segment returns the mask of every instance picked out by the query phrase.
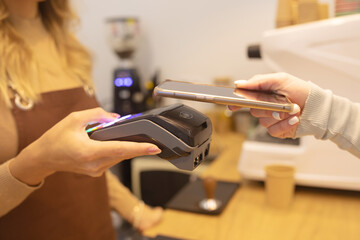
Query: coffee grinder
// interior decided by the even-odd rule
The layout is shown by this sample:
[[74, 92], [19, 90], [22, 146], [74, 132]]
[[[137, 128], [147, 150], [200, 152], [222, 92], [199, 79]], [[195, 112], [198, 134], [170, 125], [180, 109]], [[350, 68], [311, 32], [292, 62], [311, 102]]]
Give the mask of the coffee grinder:
[[139, 34], [139, 24], [137, 18], [125, 17], [118, 18], [111, 18], [106, 20], [106, 25], [109, 44], [120, 59], [118, 67], [114, 71], [113, 78], [114, 96], [114, 111], [122, 115], [123, 115], [145, 111], [144, 100], [144, 95], [141, 89], [141, 80], [139, 74], [135, 66], [133, 58], [134, 57], [134, 53], [138, 44]]

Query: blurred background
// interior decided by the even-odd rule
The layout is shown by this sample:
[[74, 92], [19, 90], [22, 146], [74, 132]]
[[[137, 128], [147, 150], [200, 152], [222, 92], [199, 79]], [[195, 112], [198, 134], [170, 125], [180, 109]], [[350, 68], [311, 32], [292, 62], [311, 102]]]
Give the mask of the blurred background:
[[[184, 0], [180, 1], [170, 0], [109, 0], [105, 1], [89, 0], [75, 0], [74, 3], [81, 20], [81, 26], [77, 35], [93, 54], [94, 62], [93, 77], [96, 85], [98, 98], [101, 104], [108, 110], [112, 110], [113, 80], [113, 72], [119, 63], [119, 59], [111, 48], [106, 35], [106, 19], [117, 17], [135, 17], [139, 20], [140, 34], [138, 46], [134, 56], [135, 63], [140, 74], [143, 85], [158, 71], [158, 79], [161, 81], [167, 78], [178, 80], [184, 80], [207, 83], [211, 83], [217, 78], [227, 78], [232, 80], [247, 79], [255, 74], [270, 72], [271, 70], [263, 61], [248, 59], [246, 51], [249, 44], [259, 42], [263, 31], [276, 28], [277, 0], [255, 0], [249, 1], [227, 0]], [[328, 3], [330, 17], [334, 11], [334, 1], [322, 0], [321, 2]], [[209, 104], [197, 103], [193, 102], [201, 108], [209, 107]]]

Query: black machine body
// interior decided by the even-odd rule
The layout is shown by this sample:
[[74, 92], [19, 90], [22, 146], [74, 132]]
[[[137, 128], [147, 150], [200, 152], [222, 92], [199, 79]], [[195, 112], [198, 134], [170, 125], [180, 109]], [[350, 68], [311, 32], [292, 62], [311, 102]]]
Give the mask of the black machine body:
[[205, 158], [209, 152], [212, 130], [212, 125], [210, 119], [205, 115], [192, 108], [182, 104], [174, 104], [169, 106], [158, 108], [145, 112], [137, 114], [124, 116], [110, 123], [101, 124], [92, 128], [86, 129], [91, 139], [104, 141], [115, 140], [123, 141], [146, 142], [152, 143], [158, 146], [162, 151], [158, 156], [169, 161], [179, 169], [188, 170], [194, 170]]

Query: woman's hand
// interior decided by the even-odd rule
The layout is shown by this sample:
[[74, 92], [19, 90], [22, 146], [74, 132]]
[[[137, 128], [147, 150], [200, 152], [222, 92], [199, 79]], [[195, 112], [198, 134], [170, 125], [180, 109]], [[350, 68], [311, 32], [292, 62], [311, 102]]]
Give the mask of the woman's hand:
[[[274, 112], [268, 110], [252, 109], [250, 111], [253, 116], [258, 118], [261, 125], [267, 128], [270, 135], [280, 138], [290, 138], [295, 136], [296, 131], [299, 121], [300, 110], [303, 109], [310, 90], [308, 83], [300, 79], [286, 73], [276, 73], [272, 74], [257, 75], [248, 80], [241, 80], [235, 81], [236, 88], [265, 91], [272, 91], [287, 96], [291, 102], [297, 104], [292, 113]], [[229, 110], [238, 110], [240, 107], [229, 106]]]
[[14, 177], [23, 182], [29, 185], [34, 185], [38, 184], [46, 177], [58, 171], [62, 171], [83, 174], [95, 177], [102, 175], [105, 170], [123, 160], [143, 155], [154, 155], [162, 152], [157, 146], [149, 143], [143, 143], [115, 141], [98, 141], [90, 139], [85, 129], [89, 122], [109, 122], [117, 118], [115, 115], [107, 112], [100, 108], [93, 109], [82, 111], [72, 113], [58, 123], [27, 147], [17, 156], [11, 161], [10, 170]]

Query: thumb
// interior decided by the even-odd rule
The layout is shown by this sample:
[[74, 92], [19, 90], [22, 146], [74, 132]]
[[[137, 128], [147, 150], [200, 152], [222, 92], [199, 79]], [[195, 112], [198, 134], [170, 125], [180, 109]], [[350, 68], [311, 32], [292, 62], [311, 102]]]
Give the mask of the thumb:
[[112, 121], [119, 117], [119, 115], [115, 113], [110, 113], [99, 107], [95, 108], [77, 112], [73, 113], [74, 118], [81, 127], [85, 127], [88, 123], [93, 122], [99, 122], [99, 123]]
[[126, 158], [132, 158], [137, 156], [148, 155], [152, 155], [159, 154], [161, 151], [158, 146], [150, 143], [142, 142], [116, 141], [97, 141], [93, 140], [91, 144], [92, 144], [92, 150], [101, 156], [114, 157], [114, 156]]
[[285, 74], [281, 73], [272, 73], [270, 74], [266, 74], [256, 75], [247, 81], [245, 80], [238, 80], [234, 82], [236, 87], [238, 88], [242, 88], [251, 90], [268, 91], [276, 91], [280, 89], [286, 77]]

